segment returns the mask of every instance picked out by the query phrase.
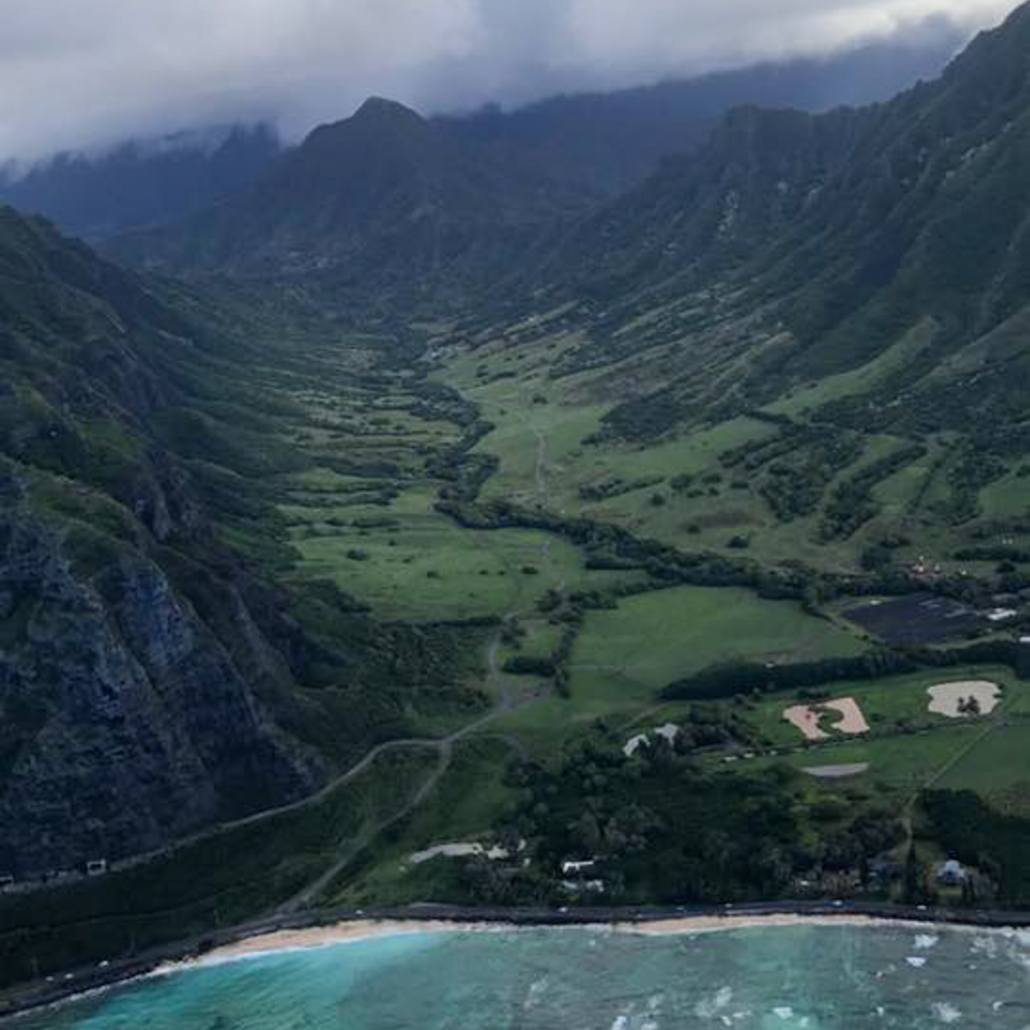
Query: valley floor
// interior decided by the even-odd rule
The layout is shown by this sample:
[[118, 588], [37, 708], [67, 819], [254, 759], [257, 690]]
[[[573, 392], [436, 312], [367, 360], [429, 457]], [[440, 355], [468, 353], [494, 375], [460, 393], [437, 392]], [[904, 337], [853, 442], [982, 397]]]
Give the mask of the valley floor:
[[[883, 642], [853, 618], [855, 600], [822, 588], [862, 576], [861, 556], [886, 535], [909, 534], [890, 560], [907, 574], [919, 563], [976, 576], [990, 563], [955, 558], [963, 534], [922, 519], [913, 500], [934, 495], [949, 443], [939, 440], [873, 484], [876, 514], [849, 536], [826, 536], [823, 520], [836, 488], [907, 441], [862, 437], [818, 487], [821, 501], [801, 517], [784, 518], [758, 472], [780, 431], [774, 421], [743, 416], [644, 442], [600, 438], [620, 368], [553, 374], [578, 341], [563, 331], [485, 333], [474, 346], [450, 342], [448, 327], [433, 327], [424, 357], [392, 356], [382, 338], [308, 344], [303, 363], [274, 350], [260, 376], [277, 382], [283, 409], [261, 427], [273, 448], [291, 454], [290, 467], [246, 485], [271, 504], [275, 522], [227, 514], [219, 526], [226, 540], [297, 588], [330, 582], [385, 623], [451, 627], [465, 636], [479, 671], [457, 686], [480, 693], [478, 708], [410, 706], [411, 735], [385, 741], [340, 771], [318, 796], [229, 824], [93, 881], [7, 895], [0, 907], [0, 939], [27, 961], [55, 970], [90, 955], [99, 962], [126, 950], [144, 952], [175, 936], [210, 934], [261, 911], [292, 919], [309, 910], [468, 900], [461, 862], [444, 856], [413, 865], [411, 855], [446, 843], [491, 844], [527, 797], [510, 768], [526, 759], [551, 767], [582, 747], [619, 755], [663, 726], [690, 738], [687, 749], [700, 775], [777, 778], [784, 767], [802, 773], [787, 805], [818, 813], [819, 833], [843, 831], [859, 811], [905, 823], [905, 838], [890, 845], [897, 859], [915, 838], [927, 864], [942, 862], [948, 851], [920, 811], [919, 798], [926, 790], [971, 790], [1005, 818], [1029, 820], [1030, 687], [1003, 664], [965, 663], [861, 680], [829, 674], [815, 691], [786, 688], [673, 700], [668, 689], [730, 662], [769, 668], [858, 661], [882, 650]], [[931, 709], [930, 687], [973, 680], [997, 684], [1001, 702], [992, 710], [948, 715]], [[629, 553], [642, 540], [654, 555], [703, 556], [712, 581], [668, 578], [658, 561]], [[813, 590], [784, 598], [756, 588], [767, 571], [807, 577]], [[981, 500], [998, 518], [1024, 498], [991, 485]], [[845, 700], [860, 714], [859, 729], [828, 716], [827, 703]], [[797, 705], [807, 706], [814, 731], [806, 735], [784, 717]], [[595, 528], [624, 534], [599, 545], [587, 539]], [[784, 408], [796, 413], [814, 401], [799, 394]], [[826, 895], [844, 882], [829, 879], [811, 888]], [[578, 889], [567, 898], [573, 906], [591, 901]], [[160, 896], [160, 912], [142, 900]], [[132, 913], [150, 911], [145, 926]]]

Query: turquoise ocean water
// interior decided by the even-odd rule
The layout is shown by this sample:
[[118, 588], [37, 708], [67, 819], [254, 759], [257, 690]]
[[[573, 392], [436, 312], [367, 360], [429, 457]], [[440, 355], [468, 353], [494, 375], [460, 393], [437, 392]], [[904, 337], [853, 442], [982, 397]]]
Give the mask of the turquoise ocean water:
[[426, 933], [346, 943], [320, 949], [258, 957], [149, 979], [14, 1021], [21, 1030], [449, 1030], [655, 1030], [726, 1027], [824, 1030], [901, 1027], [911, 1030], [943, 1026], [1030, 1029], [1030, 934], [927, 930], [892, 927], [802, 926], [737, 930], [677, 937], [646, 937], [585, 929], [551, 929], [465, 933]]

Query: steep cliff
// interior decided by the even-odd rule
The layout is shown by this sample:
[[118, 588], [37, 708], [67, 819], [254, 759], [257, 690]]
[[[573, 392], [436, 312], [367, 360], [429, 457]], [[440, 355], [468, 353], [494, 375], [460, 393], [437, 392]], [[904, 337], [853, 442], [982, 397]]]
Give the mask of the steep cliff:
[[[39, 223], [0, 208], [0, 827], [0, 871], [24, 879], [77, 866], [91, 858], [115, 860], [158, 848], [204, 825], [300, 798], [324, 781], [332, 769], [358, 759], [375, 740], [404, 733], [410, 686], [448, 688], [451, 669], [446, 635], [377, 625], [337, 591], [304, 598], [266, 583], [259, 567], [228, 546], [212, 509], [213, 489], [177, 451], [189, 450], [189, 427], [215, 425], [200, 409], [240, 401], [240, 390], [219, 372], [241, 366], [238, 347], [176, 309], [175, 302]], [[203, 469], [209, 481], [231, 477], [211, 448]], [[235, 477], [232, 503], [262, 510]]]

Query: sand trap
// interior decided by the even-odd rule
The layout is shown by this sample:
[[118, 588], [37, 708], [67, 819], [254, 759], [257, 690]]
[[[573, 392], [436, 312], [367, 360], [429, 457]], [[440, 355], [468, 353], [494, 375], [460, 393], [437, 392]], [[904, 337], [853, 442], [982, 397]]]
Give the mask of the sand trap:
[[861, 734], [869, 731], [869, 727], [860, 708], [854, 698], [848, 697], [810, 706], [798, 705], [787, 708], [783, 714], [783, 718], [798, 728], [806, 739], [816, 741], [829, 739], [830, 735], [821, 729], [819, 724], [821, 715], [829, 710], [837, 713], [842, 717], [830, 726], [833, 730], [846, 734]]
[[802, 768], [803, 772], [814, 777], [822, 779], [839, 779], [864, 774], [870, 767], [869, 763], [848, 764]]
[[826, 740], [830, 736], [819, 728], [819, 713], [810, 706], [798, 705], [784, 709], [783, 718], [799, 729], [805, 738], [809, 740]]
[[980, 714], [987, 715], [993, 712], [1000, 702], [1001, 690], [997, 684], [989, 681], [961, 681], [932, 686], [927, 689], [931, 699], [928, 706], [930, 712], [952, 718], [967, 718], [970, 713], [960, 711], [960, 702], [973, 698], [978, 702]]
[[850, 697], [824, 703], [821, 707], [839, 712], [842, 719], [831, 726], [834, 730], [847, 734], [860, 734], [869, 732], [870, 728], [857, 702]]

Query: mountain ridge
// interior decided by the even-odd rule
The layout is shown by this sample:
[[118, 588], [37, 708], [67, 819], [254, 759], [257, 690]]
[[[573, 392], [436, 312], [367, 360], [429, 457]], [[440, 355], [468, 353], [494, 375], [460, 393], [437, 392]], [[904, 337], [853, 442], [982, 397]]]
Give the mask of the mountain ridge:
[[731, 113], [697, 155], [673, 161], [635, 192], [605, 208], [581, 227], [547, 270], [559, 282], [562, 268], [576, 269], [556, 297], [587, 296], [606, 310], [593, 324], [607, 339], [643, 305], [671, 304], [687, 313], [687, 323], [703, 328], [702, 309], [714, 299], [715, 325], [765, 309], [769, 333], [786, 329], [775, 367], [764, 359], [736, 390], [752, 390], [751, 405], [773, 400], [779, 390], [804, 379], [842, 372], [868, 361], [928, 316], [938, 322], [941, 337], [969, 343], [1000, 326], [1030, 300], [1020, 274], [1030, 199], [1018, 173], [1030, 126], [1030, 70], [1021, 47], [1030, 41], [1030, 9], [1022, 7], [999, 29], [980, 37], [935, 83], [921, 84], [885, 105], [818, 115], [744, 108]]
[[[501, 297], [510, 291], [511, 268], [543, 262], [571, 228], [618, 190], [636, 181], [663, 154], [696, 148], [732, 102], [759, 94], [801, 100], [812, 93], [824, 104], [842, 97], [884, 95], [885, 86], [849, 86], [849, 76], [898, 50], [887, 43], [819, 62], [772, 65], [605, 96], [560, 98], [507, 114], [488, 111], [473, 115], [424, 118], [394, 102], [372, 97], [351, 118], [316, 128], [249, 192], [182, 224], [113, 240], [107, 250], [118, 259], [177, 273], [262, 277], [310, 275], [322, 278], [329, 289], [346, 289], [351, 302], [378, 290], [392, 291], [393, 299], [431, 304], [437, 295], [455, 309], [470, 289]], [[920, 49], [898, 78], [940, 66], [951, 44], [947, 41]], [[344, 180], [355, 196], [344, 200], [339, 189]]]

